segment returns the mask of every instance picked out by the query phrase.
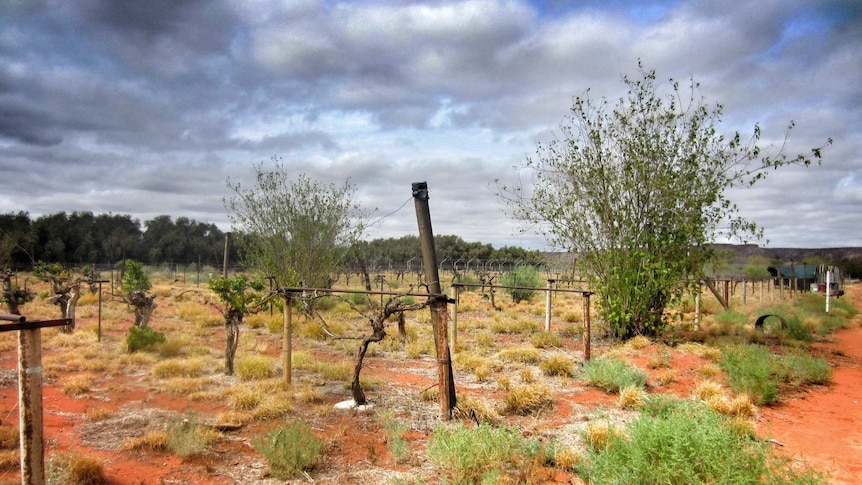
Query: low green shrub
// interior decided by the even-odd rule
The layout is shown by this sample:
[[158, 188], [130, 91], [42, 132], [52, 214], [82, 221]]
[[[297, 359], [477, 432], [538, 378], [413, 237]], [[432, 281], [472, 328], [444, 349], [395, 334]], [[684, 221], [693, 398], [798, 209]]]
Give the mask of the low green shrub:
[[164, 343], [167, 340], [164, 334], [156, 331], [149, 327], [132, 326], [126, 338], [125, 344], [128, 353], [133, 353], [138, 351], [145, 350], [158, 344]]
[[812, 469], [787, 466], [789, 460], [772, 454], [769, 443], [753, 441], [749, 435], [740, 431], [729, 418], [713, 411], [704, 405], [682, 400], [656, 399], [646, 399], [639, 418], [628, 423], [622, 432], [608, 434], [605, 446], [587, 448], [587, 458], [577, 468], [580, 476], [590, 483], [609, 483], [698, 485], [708, 483], [783, 484], [824, 484], [824, 477]]
[[538, 444], [525, 440], [515, 428], [495, 427], [482, 422], [478, 427], [467, 428], [460, 424], [452, 426], [441, 424], [434, 427], [433, 435], [427, 445], [427, 452], [432, 461], [441, 469], [445, 483], [462, 484], [497, 483], [502, 481], [504, 476], [515, 475], [520, 461], [535, 455], [538, 451]]
[[303, 471], [312, 468], [319, 458], [323, 443], [308, 425], [300, 422], [291, 422], [272, 431], [262, 438], [253, 439], [252, 445], [268, 462], [271, 474], [276, 478], [283, 480], [297, 476]]
[[644, 371], [637, 368], [620, 359], [609, 357], [602, 357], [602, 358], [585, 361], [582, 368], [586, 384], [600, 388], [610, 393], [618, 393], [622, 388], [631, 387], [644, 387], [647, 379], [647, 375]]
[[734, 392], [748, 394], [755, 404], [770, 404], [778, 398], [778, 387], [780, 380], [776, 378], [777, 369], [775, 356], [764, 347], [759, 345], [743, 345], [729, 348], [724, 351], [722, 359], [718, 365], [728, 374], [729, 383]]

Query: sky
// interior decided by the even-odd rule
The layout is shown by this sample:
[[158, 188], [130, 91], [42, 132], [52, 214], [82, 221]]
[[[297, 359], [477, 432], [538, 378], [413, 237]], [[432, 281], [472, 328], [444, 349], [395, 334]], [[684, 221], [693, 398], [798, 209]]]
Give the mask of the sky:
[[790, 154], [807, 151], [833, 138], [820, 166], [783, 168], [752, 188], [729, 193], [742, 214], [765, 229], [764, 247], [862, 247], [862, 4], [857, 0], [702, 0], [571, 0], [365, 0], [149, 0], [143, 3], [112, 0], [0, 0], [0, 213], [27, 211], [32, 218], [64, 211], [129, 214], [143, 223], [159, 215], [183, 216], [231, 230], [224, 199], [233, 195], [227, 181], [253, 187], [255, 167], [271, 168], [275, 156], [289, 169], [323, 182], [354, 184], [356, 201], [370, 212], [368, 240], [418, 234], [410, 184], [427, 181], [433, 232], [494, 245], [548, 250], [543, 237], [508, 216], [494, 190], [494, 180], [513, 181], [526, 174], [517, 168], [536, 153], [537, 143], [555, 138], [577, 95], [615, 100], [623, 94], [622, 75], [638, 75], [638, 60], [661, 79], [696, 80], [707, 103], [724, 105], [722, 132], [750, 134], [756, 122], [762, 129], [764, 142], [776, 150], [784, 143], [787, 123], [796, 122], [783, 150]]

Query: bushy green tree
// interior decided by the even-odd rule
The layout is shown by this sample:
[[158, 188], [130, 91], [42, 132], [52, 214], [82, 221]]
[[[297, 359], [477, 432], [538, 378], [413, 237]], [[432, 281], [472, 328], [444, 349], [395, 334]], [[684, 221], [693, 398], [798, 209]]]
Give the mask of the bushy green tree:
[[256, 167], [256, 186], [250, 189], [228, 182], [228, 186], [235, 192], [235, 196], [225, 200], [231, 222], [243, 240], [244, 258], [251, 267], [267, 275], [275, 276], [281, 285], [296, 286], [303, 280], [308, 287], [329, 287], [331, 277], [349, 258], [350, 247], [364, 231], [361, 208], [353, 200], [355, 189], [348, 181], [341, 185], [320, 183], [304, 174], [295, 175], [275, 157], [275, 167], [268, 172], [261, 164]]
[[539, 144], [537, 157], [526, 160], [524, 168], [533, 172], [530, 186], [498, 186], [500, 195], [514, 216], [542, 228], [552, 246], [577, 253], [581, 271], [598, 294], [601, 312], [617, 337], [626, 338], [638, 334], [655, 334], [664, 327], [663, 309], [680, 297], [687, 285], [696, 280], [711, 255], [710, 244], [720, 236], [745, 238], [761, 236], [760, 227], [741, 217], [735, 204], [728, 199], [727, 190], [738, 186], [752, 186], [772, 170], [787, 165], [808, 165], [820, 159], [822, 146], [806, 154], [787, 156], [781, 146], [774, 155], [762, 156], [760, 144], [761, 132], [757, 124], [747, 141], [738, 133], [728, 138], [718, 132], [722, 114], [722, 105], [707, 106], [694, 80], [686, 90], [672, 79], [664, 96], [654, 71], [641, 70], [639, 78], [623, 77], [628, 93], [612, 105], [605, 99], [596, 102], [587, 95], [575, 97], [570, 115], [561, 126], [561, 135], [548, 144]]

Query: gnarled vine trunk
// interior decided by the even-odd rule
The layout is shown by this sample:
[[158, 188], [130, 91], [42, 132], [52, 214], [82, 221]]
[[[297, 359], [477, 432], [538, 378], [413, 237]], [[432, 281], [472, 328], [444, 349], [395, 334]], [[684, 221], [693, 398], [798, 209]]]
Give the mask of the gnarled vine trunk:
[[235, 310], [229, 310], [225, 316], [225, 333], [226, 337], [225, 360], [225, 375], [234, 375], [234, 360], [239, 340], [240, 326], [242, 322], [243, 312]]

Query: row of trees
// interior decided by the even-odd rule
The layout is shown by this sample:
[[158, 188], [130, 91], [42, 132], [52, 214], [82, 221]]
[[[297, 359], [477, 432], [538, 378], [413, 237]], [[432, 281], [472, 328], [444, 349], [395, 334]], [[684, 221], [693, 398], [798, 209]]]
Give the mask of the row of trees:
[[[39, 261], [58, 262], [70, 267], [96, 263], [110, 263], [131, 259], [153, 265], [170, 262], [219, 266], [223, 260], [225, 235], [215, 224], [200, 222], [184, 217], [159, 216], [142, 224], [129, 215], [95, 214], [88, 212], [58, 213], [31, 219], [27, 212], [0, 214], [0, 266], [28, 267]], [[439, 261], [502, 261], [535, 264], [543, 262], [543, 253], [508, 246], [497, 249], [486, 243], [464, 241], [461, 237], [453, 235], [440, 235], [435, 238]], [[409, 235], [398, 238], [382, 238], [366, 241], [355, 239], [353, 250], [370, 264], [401, 264], [412, 259], [421, 261], [420, 243], [417, 235]], [[235, 262], [243, 258], [249, 238], [239, 234], [230, 247], [230, 259]], [[300, 208], [307, 214], [310, 208]]]
[[129, 215], [105, 214], [95, 215], [91, 212], [56, 213], [32, 219], [28, 213], [22, 211], [17, 213], [0, 214], [0, 266], [29, 267], [39, 261], [63, 263], [70, 266], [121, 261], [125, 259], [133, 259], [152, 264], [174, 261], [197, 262], [213, 265], [222, 262], [224, 247], [224, 233], [214, 224], [195, 221], [186, 217], [179, 217], [175, 220], [165, 214], [143, 223]]

